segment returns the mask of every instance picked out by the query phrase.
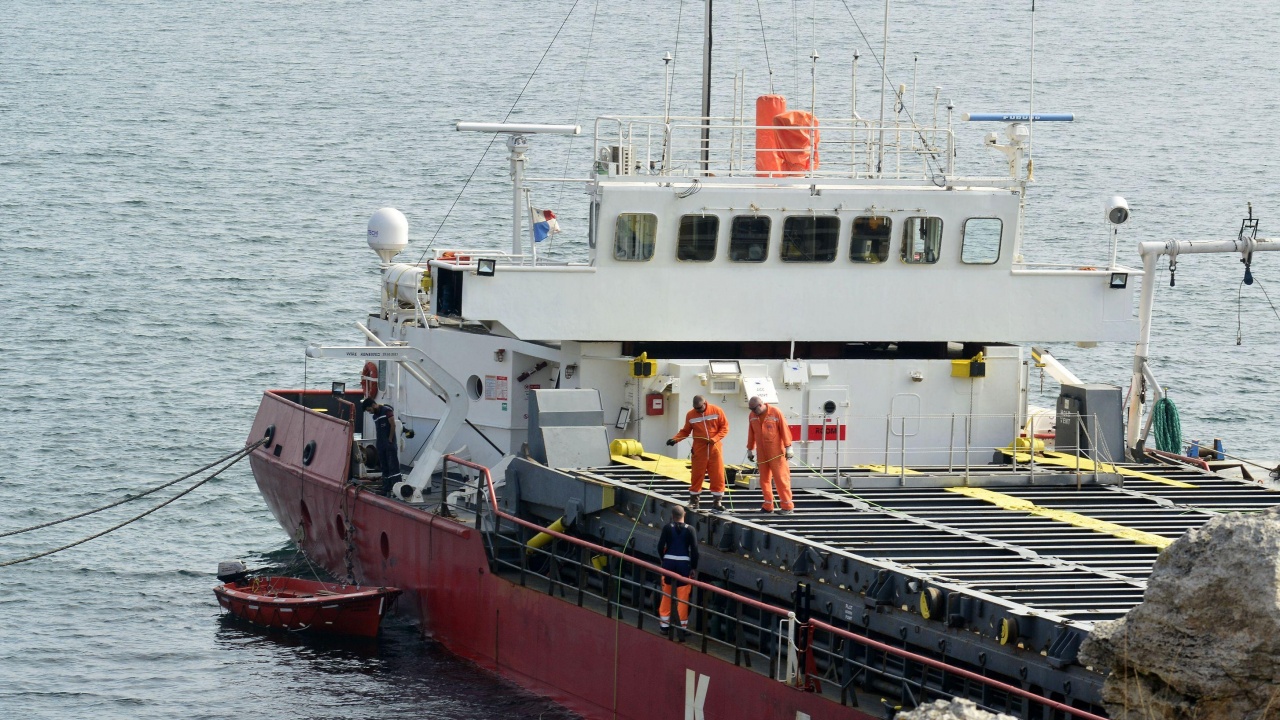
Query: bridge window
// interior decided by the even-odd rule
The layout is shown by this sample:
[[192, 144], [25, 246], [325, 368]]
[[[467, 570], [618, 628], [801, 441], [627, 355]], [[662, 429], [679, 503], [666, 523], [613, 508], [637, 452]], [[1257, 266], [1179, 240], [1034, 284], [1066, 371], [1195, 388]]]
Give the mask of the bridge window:
[[940, 217], [910, 217], [905, 221], [901, 257], [903, 262], [910, 264], [932, 264], [937, 262], [940, 255], [943, 223]]
[[719, 218], [714, 215], [684, 215], [680, 221], [677, 249], [677, 259], [682, 261], [707, 262], [715, 259]]
[[997, 218], [970, 218], [965, 221], [963, 234], [962, 249], [962, 262], [969, 264], [994, 264], [999, 260], [1002, 234], [1002, 221]]
[[859, 216], [854, 219], [851, 236], [850, 261], [861, 263], [881, 263], [887, 261], [890, 249], [892, 221], [888, 216]]
[[835, 258], [839, 242], [839, 221], [838, 217], [820, 216], [793, 216], [785, 219], [782, 237], [782, 261], [787, 262], [832, 262]]
[[734, 262], [764, 262], [767, 256], [771, 222], [769, 217], [763, 216], [739, 216], [734, 218], [731, 227], [731, 233], [729, 251], [730, 260]]
[[653, 257], [657, 228], [657, 218], [655, 214], [641, 213], [623, 213], [618, 216], [615, 231], [615, 245], [614, 256], [617, 261], [648, 261]]

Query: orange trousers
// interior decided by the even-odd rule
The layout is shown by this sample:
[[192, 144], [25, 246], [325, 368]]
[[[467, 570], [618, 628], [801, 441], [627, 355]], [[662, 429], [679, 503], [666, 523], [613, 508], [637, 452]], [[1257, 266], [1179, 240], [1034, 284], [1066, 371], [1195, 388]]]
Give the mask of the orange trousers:
[[789, 468], [786, 457], [780, 454], [772, 459], [758, 461], [759, 477], [764, 499], [763, 510], [771, 512], [774, 508], [773, 485], [776, 478], [777, 493], [783, 510], [794, 510], [793, 497], [790, 485]]
[[[662, 582], [662, 596], [659, 607], [660, 626], [664, 628], [668, 627], [670, 622], [673, 589], [671, 580], [663, 575]], [[689, 614], [689, 601], [692, 589], [691, 585], [683, 583], [673, 592], [678, 599], [677, 606], [681, 627], [687, 627]]]
[[705, 476], [710, 474], [710, 489], [713, 495], [720, 495], [724, 493], [726, 481], [722, 451], [719, 443], [712, 443], [704, 440], [694, 439], [694, 449], [691, 456], [691, 480], [690, 491], [696, 494], [702, 491]]

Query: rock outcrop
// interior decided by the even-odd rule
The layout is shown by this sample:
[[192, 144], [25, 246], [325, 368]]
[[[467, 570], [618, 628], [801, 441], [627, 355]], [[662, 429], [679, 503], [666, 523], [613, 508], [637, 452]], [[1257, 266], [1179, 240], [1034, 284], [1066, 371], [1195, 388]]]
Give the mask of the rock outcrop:
[[1143, 602], [1119, 620], [1099, 624], [1080, 649], [1080, 662], [1111, 673], [1103, 687], [1103, 701], [1113, 720], [1280, 720], [1280, 512], [1269, 510], [1261, 513], [1223, 515], [1188, 533], [1163, 551], [1155, 564]]
[[931, 704], [922, 705], [909, 712], [901, 712], [896, 716], [896, 720], [1017, 720], [1011, 716], [1004, 714], [993, 714], [982, 709], [971, 701], [963, 699], [954, 699], [949, 701], [938, 700]]

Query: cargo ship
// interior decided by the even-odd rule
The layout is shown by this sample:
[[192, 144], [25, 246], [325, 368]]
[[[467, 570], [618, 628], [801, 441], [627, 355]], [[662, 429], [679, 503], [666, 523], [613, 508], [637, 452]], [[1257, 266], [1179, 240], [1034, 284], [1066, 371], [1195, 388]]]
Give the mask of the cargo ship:
[[[1232, 240], [1143, 242], [1138, 267], [1118, 261], [1045, 264], [1022, 256], [1031, 126], [1070, 115], [956, 112], [936, 105], [931, 124], [909, 117], [818, 117], [768, 93], [725, 117], [710, 113], [708, 31], [701, 116], [599, 117], [592, 126], [463, 121], [455, 129], [505, 141], [512, 179], [510, 250], [491, 239], [405, 261], [409, 224], [395, 208], [374, 212], [366, 239], [381, 263], [358, 345], [310, 345], [308, 357], [342, 359], [342, 379], [329, 389], [266, 390], [249, 435], [256, 484], [281, 526], [311, 559], [351, 583], [402, 588], [398, 608], [455, 653], [591, 718], [879, 718], [936, 698], [962, 697], [1019, 718], [1103, 718], [1101, 673], [1078, 662], [1077, 650], [1096, 622], [1120, 617], [1140, 601], [1159, 550], [1218, 513], [1280, 505], [1280, 496], [1250, 479], [1224, 477], [1215, 461], [1148, 447], [1153, 406], [1162, 390], [1147, 362], [1157, 260], [1187, 253], [1234, 253], [1245, 261], [1280, 244], [1259, 236], [1252, 215]], [[556, 238], [555, 214], [539, 209], [527, 158], [550, 136], [582, 134], [592, 140], [584, 187], [589, 221], [583, 238]], [[697, 494], [684, 444], [669, 449], [696, 397], [721, 409], [730, 426], [722, 444], [728, 484], [722, 511]], [[771, 512], [747, 449], [749, 404], [774, 407], [785, 417], [794, 512]], [[1082, 380], [1035, 343], [1135, 343], [1129, 388]], [[662, 568], [657, 539], [676, 507], [686, 508], [701, 551], [696, 575], [679, 580]], [[957, 122], [994, 123], [983, 144], [1007, 161], [1000, 177], [968, 176], [955, 166]], [[688, 633], [664, 633], [659, 610], [664, 578], [692, 586]], [[1054, 409], [1031, 406], [1031, 376], [1043, 370], [1062, 384]], [[380, 449], [366, 399], [391, 408]], [[1101, 219], [1116, 226], [1129, 220], [1125, 201], [1112, 196]], [[1072, 312], [1028, 315], [1046, 296]]]

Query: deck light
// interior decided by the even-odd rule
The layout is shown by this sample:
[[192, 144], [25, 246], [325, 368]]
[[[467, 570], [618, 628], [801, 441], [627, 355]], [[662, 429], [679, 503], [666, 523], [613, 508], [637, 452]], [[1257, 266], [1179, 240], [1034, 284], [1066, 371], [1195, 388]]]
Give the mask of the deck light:
[[1113, 272], [1110, 276], [1109, 286], [1113, 289], [1123, 289], [1127, 287], [1127, 282], [1128, 274], [1124, 272]]
[[494, 276], [496, 271], [496, 259], [489, 259], [484, 258], [480, 259], [477, 259], [477, 275], [482, 276]]
[[333, 395], [341, 397], [345, 395], [346, 391], [345, 382], [331, 382], [331, 391]]

